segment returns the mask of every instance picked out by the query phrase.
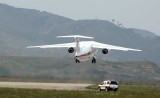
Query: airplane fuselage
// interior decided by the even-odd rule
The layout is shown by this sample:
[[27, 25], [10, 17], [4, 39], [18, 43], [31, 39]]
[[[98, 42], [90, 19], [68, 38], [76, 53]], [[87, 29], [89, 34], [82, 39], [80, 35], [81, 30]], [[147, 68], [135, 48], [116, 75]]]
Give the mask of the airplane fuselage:
[[92, 42], [90, 41], [82, 41], [80, 42], [79, 42], [76, 48], [75, 58], [80, 61], [85, 61], [93, 58], [97, 52], [98, 50], [94, 48], [92, 48]]

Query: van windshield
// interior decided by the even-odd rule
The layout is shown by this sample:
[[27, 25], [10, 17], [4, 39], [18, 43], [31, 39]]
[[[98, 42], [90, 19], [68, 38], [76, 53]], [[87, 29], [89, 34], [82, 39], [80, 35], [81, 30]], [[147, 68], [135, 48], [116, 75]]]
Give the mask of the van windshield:
[[103, 82], [100, 84], [103, 85], [105, 83]]
[[115, 84], [117, 85], [119, 84], [115, 81], [111, 81], [111, 84]]

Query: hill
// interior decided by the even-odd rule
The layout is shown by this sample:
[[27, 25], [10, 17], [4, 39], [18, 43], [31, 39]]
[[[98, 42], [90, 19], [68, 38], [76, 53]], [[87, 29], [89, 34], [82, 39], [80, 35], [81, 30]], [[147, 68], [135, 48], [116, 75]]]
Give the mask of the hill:
[[159, 83], [160, 79], [160, 68], [154, 63], [146, 61], [125, 62], [110, 62], [106, 61], [98, 60], [97, 64], [91, 64], [91, 62], [90, 61], [77, 64], [72, 60], [74, 59], [66, 58], [52, 58], [32, 57], [27, 57], [7, 56], [0, 56], [0, 77], [7, 78], [28, 79], [43, 79], [65, 81], [75, 81], [73, 82], [86, 81], [99, 82], [106, 79], [114, 79], [123, 82], [129, 82], [146, 83], [150, 83], [155, 82]]
[[[160, 37], [156, 35], [151, 32], [144, 30], [129, 28], [123, 28], [116, 25], [108, 21], [95, 19], [96, 20], [77, 20], [77, 21], [50, 13], [44, 11], [42, 12], [37, 10], [29, 9], [16, 8], [8, 5], [0, 4], [0, 54], [4, 55], [21, 56], [47, 57], [54, 57], [58, 55], [58, 57], [68, 55], [67, 50], [57, 50], [56, 52], [51, 49], [44, 50], [40, 49], [26, 49], [26, 46], [34, 45], [51, 44], [75, 41], [68, 39], [58, 39], [54, 36], [63, 35], [78, 34], [82, 35], [91, 36], [95, 37], [95, 40], [101, 42], [120, 46], [133, 48], [137, 48], [143, 50], [142, 52], [130, 52], [114, 51], [110, 51], [107, 56], [101, 55], [101, 52], [97, 56], [104, 60], [117, 61], [124, 61], [141, 60], [145, 60], [154, 62], [158, 64], [160, 63], [159, 59], [160, 57], [160, 44], [159, 46], [160, 41]], [[61, 51], [67, 51], [63, 53]]]

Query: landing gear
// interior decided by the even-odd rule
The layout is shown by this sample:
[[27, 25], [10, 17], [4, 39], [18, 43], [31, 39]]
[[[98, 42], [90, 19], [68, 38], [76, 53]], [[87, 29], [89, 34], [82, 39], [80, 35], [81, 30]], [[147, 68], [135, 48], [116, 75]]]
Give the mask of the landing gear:
[[96, 63], [96, 58], [94, 56], [92, 59], [92, 63]]
[[76, 64], [77, 63], [79, 63], [81, 62], [77, 59], [75, 59]]

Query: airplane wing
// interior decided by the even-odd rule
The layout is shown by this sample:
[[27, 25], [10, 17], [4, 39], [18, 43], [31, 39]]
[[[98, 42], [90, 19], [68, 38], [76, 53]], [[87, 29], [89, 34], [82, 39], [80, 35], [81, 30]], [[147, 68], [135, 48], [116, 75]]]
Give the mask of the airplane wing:
[[74, 47], [72, 48], [76, 47], [76, 43], [74, 41], [73, 43], [69, 43], [59, 44], [47, 45], [33, 46], [29, 46], [26, 48], [65, 48]]
[[95, 48], [105, 48], [109, 50], [116, 50], [129, 51], [129, 50], [134, 51], [141, 51], [143, 50], [129, 48], [121, 47], [107, 44], [105, 44], [93, 41], [92, 47]]

